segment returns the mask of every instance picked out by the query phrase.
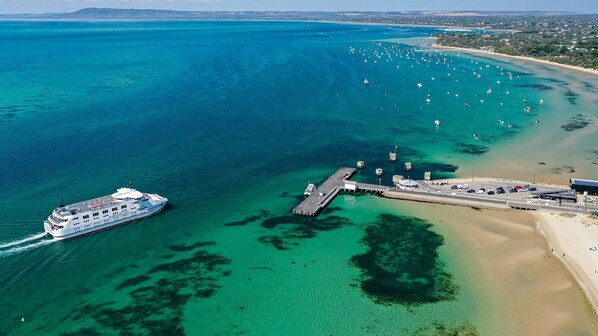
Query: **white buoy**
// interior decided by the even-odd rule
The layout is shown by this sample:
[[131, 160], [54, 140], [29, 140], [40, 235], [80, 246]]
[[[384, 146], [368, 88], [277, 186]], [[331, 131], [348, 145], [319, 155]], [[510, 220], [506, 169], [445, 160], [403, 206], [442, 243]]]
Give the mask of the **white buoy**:
[[440, 125], [440, 121], [439, 120], [435, 120], [434, 123], [437, 127], [438, 126]]
[[25, 322], [25, 320], [23, 316], [21, 319], [21, 322]]
[[357, 168], [362, 169], [364, 166], [364, 161], [358, 161], [357, 164]]
[[377, 168], [375, 171], [377, 176], [381, 176], [383, 173], [383, 169], [381, 168]]

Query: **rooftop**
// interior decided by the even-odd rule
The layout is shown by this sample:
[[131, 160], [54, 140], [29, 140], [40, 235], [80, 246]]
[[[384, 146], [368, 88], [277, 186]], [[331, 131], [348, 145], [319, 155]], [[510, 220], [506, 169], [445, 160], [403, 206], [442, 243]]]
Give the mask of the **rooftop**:
[[570, 181], [571, 184], [577, 185], [594, 187], [598, 187], [598, 181], [596, 180], [583, 179], [575, 178], [571, 178]]

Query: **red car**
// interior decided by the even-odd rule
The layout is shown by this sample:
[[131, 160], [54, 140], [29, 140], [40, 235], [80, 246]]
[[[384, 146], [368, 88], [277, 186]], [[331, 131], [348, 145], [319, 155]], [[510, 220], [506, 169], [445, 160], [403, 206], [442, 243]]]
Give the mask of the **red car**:
[[513, 188], [519, 190], [523, 189], [523, 187], [519, 185], [518, 185]]

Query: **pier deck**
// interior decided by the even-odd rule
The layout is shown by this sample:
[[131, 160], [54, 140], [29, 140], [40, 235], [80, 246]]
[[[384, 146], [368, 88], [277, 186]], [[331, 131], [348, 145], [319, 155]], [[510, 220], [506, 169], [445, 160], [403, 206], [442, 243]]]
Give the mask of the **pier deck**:
[[344, 186], [344, 181], [352, 176], [355, 172], [355, 168], [342, 167], [330, 177], [309, 196], [296, 207], [293, 209], [293, 213], [298, 215], [313, 216], [317, 215], [317, 213], [327, 206], [338, 194]]
[[374, 193], [382, 193], [390, 189], [391, 189], [391, 187], [383, 185], [374, 184], [362, 183], [358, 182], [357, 184], [356, 182], [356, 190], [359, 191], [364, 191]]

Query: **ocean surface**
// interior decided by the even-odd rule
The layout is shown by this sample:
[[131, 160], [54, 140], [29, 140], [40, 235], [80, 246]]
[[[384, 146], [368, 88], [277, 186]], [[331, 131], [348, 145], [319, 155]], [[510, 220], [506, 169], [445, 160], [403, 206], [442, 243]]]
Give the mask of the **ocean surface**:
[[[275, 22], [0, 22], [0, 293], [0, 334], [17, 335], [183, 334], [194, 335], [424, 335], [441, 333], [500, 334], [499, 318], [484, 308], [489, 297], [457, 266], [458, 251], [446, 249], [442, 233], [430, 222], [411, 216], [406, 205], [394, 207], [369, 195], [342, 195], [316, 220], [291, 216], [309, 181], [319, 184], [340, 166], [366, 161], [356, 180], [390, 184], [393, 173], [420, 179], [427, 170], [436, 178], [471, 174], [459, 170], [462, 163], [483, 160], [495, 149], [513, 145], [538, 129], [537, 120], [554, 125], [561, 136], [568, 134], [557, 125], [589, 109], [582, 92], [572, 91], [566, 80], [538, 76], [519, 66], [494, 60], [431, 51], [398, 43], [396, 39], [432, 36], [434, 28], [367, 26], [324, 23]], [[57, 242], [43, 236], [43, 221], [63, 198], [67, 204], [108, 194], [128, 184], [142, 191], [164, 195], [171, 204], [159, 215], [81, 238]], [[397, 149], [399, 161], [388, 163], [388, 153]], [[386, 170], [380, 181], [373, 173], [377, 166]], [[413, 162], [413, 172], [405, 173], [403, 163]], [[596, 89], [588, 82], [587, 92]], [[562, 106], [571, 108], [564, 116]]]

